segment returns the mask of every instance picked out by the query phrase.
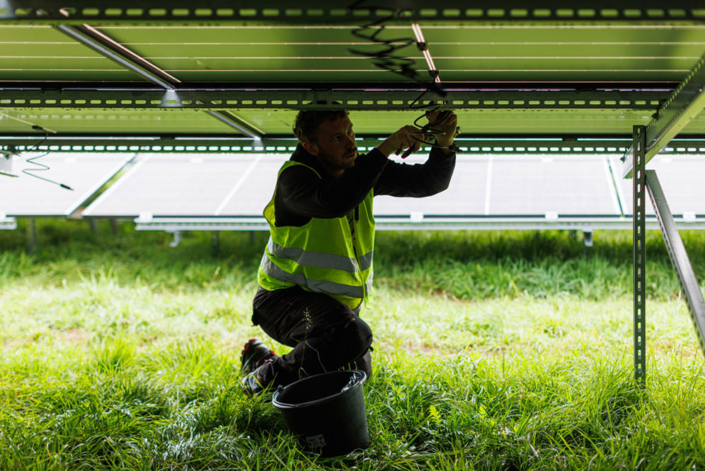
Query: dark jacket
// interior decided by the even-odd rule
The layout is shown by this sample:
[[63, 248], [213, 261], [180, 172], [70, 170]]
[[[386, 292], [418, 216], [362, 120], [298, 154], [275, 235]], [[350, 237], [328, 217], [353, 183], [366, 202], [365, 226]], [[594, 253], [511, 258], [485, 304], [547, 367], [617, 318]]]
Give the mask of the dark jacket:
[[358, 156], [354, 167], [345, 171], [339, 178], [333, 178], [324, 170], [315, 157], [310, 154], [299, 143], [290, 160], [303, 163], [317, 171], [324, 178], [320, 178], [308, 168], [299, 165], [290, 167], [283, 171], [277, 181], [275, 200], [275, 217], [277, 226], [302, 226], [312, 218], [333, 218], [345, 216], [364, 199], [370, 190], [374, 190], [374, 195], [389, 195], [397, 197], [425, 197], [441, 192], [448, 187], [455, 165], [455, 154], [446, 155], [439, 149], [432, 149], [428, 159], [424, 164], [408, 165], [389, 160], [376, 148], [367, 154]]

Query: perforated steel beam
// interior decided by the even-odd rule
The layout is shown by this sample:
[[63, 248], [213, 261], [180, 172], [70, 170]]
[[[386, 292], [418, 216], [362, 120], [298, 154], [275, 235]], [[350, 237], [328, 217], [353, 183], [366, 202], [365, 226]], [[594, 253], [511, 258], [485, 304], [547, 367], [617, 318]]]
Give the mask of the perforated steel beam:
[[633, 319], [634, 325], [634, 354], [635, 378], [640, 385], [644, 386], [646, 378], [646, 254], [645, 246], [646, 216], [645, 198], [646, 194], [645, 158], [646, 150], [646, 131], [644, 126], [634, 126], [633, 137], [633, 160], [634, 164], [633, 187], [633, 277], [634, 287], [633, 300], [634, 315]]
[[47, 84], [0, 84], [0, 108], [17, 109], [49, 108], [98, 109], [170, 109], [179, 110], [276, 109], [408, 110], [412, 106], [437, 104], [449, 109], [519, 109], [523, 110], [574, 109], [588, 109], [657, 110], [670, 95], [670, 91], [662, 89], [606, 90], [561, 90], [549, 91], [529, 88], [522, 90], [495, 90], [454, 87], [445, 89], [445, 95], [441, 96], [431, 90], [421, 97], [424, 89], [414, 85], [404, 89], [387, 87], [381, 84], [368, 88], [309, 87], [300, 85], [295, 89], [279, 86], [250, 88], [213, 86], [209, 88], [208, 84], [199, 84], [196, 89], [187, 84], [175, 90], [156, 89], [147, 85], [141, 88], [127, 87], [118, 83], [91, 88], [74, 84], [67, 85]]
[[[298, 142], [293, 136], [275, 135], [267, 135], [254, 145], [251, 138], [220, 135], [198, 136], [109, 136], [103, 135], [81, 136], [49, 136], [41, 143], [37, 145], [37, 135], [9, 136], [0, 136], [0, 151], [15, 152], [22, 152], [30, 148], [37, 151], [74, 152], [117, 152], [184, 153], [188, 152], [209, 153], [234, 153], [289, 152], [294, 150]], [[455, 140], [462, 153], [479, 154], [517, 154], [521, 155], [540, 154], [618, 154], [623, 152], [631, 145], [631, 140], [625, 137], [580, 138], [575, 136], [557, 137], [527, 138], [506, 136], [501, 138], [484, 138], [460, 137]], [[705, 136], [693, 136], [691, 141], [679, 139], [670, 142], [664, 152], [682, 155], [705, 154]], [[358, 136], [357, 144], [361, 151], [375, 147], [388, 136]], [[431, 150], [427, 148], [421, 151]]]
[[684, 0], [666, 2], [655, 0], [579, 0], [567, 4], [558, 0], [543, 0], [528, 2], [524, 0], [500, 0], [487, 4], [473, 5], [461, 0], [440, 0], [431, 3], [419, 0], [374, 0], [358, 2], [332, 3], [326, 0], [309, 0], [293, 3], [288, 0], [245, 0], [235, 3], [225, 0], [213, 0], [196, 5], [187, 0], [152, 0], [147, 4], [138, 0], [123, 1], [113, 4], [92, 0], [78, 0], [67, 3], [48, 0], [0, 0], [0, 20], [16, 23], [89, 21], [96, 24], [134, 24], [147, 21], [153, 24], [192, 23], [225, 24], [235, 22], [239, 24], [256, 23], [316, 23], [321, 24], [370, 21], [397, 12], [395, 19], [400, 22], [446, 21], [459, 22], [559, 22], [563, 23], [576, 22], [646, 21], [650, 22], [703, 21], [705, 14], [695, 2]]
[[696, 276], [672, 214], [657, 176], [655, 170], [646, 170], [646, 184], [660, 227], [667, 249], [687, 302], [689, 310], [701, 347], [701, 351], [705, 354], [705, 302]]
[[[690, 121], [701, 113], [705, 107], [705, 56], [703, 56], [692, 69], [686, 78], [664, 103], [646, 129], [646, 147], [645, 162], [647, 163], [673, 139]], [[633, 161], [627, 157], [623, 171], [624, 176], [628, 178], [632, 176]]]

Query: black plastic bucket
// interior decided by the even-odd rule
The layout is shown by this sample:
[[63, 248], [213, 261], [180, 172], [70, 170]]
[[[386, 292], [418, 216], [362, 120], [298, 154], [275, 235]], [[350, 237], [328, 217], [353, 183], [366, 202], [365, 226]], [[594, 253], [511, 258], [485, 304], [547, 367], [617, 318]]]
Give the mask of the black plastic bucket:
[[325, 456], [334, 456], [346, 454], [356, 449], [369, 447], [369, 438], [362, 385], [367, 377], [364, 371], [336, 371], [305, 378], [280, 388], [273, 394], [272, 404], [280, 410], [290, 431], [299, 437], [301, 444], [307, 449]]

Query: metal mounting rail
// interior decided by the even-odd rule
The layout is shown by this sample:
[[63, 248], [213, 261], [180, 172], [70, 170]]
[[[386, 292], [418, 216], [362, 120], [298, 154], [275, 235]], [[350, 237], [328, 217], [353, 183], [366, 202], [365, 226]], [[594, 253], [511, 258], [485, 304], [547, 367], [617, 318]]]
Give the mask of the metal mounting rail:
[[[375, 215], [376, 227], [380, 230], [625, 230], [632, 227], [630, 218], [616, 217], [560, 217], [553, 219], [538, 216], [534, 217], [500, 217], [444, 216], [415, 214], [394, 216], [386, 215]], [[201, 217], [189, 216], [141, 216], [134, 220], [137, 230], [184, 231], [227, 231], [250, 230], [269, 230], [268, 222], [262, 217], [248, 216], [205, 216]], [[676, 223], [683, 228], [705, 230], [705, 219], [686, 221], [682, 219]], [[646, 223], [646, 229], [658, 230], [659, 226], [655, 218], [650, 218]], [[92, 214], [85, 219], [99, 219], [109, 216]]]
[[382, 83], [371, 89], [302, 88], [297, 90], [266, 87], [247, 89], [232, 86], [226, 89], [195, 89], [184, 87], [173, 90], [155, 89], [149, 85], [136, 89], [115, 84], [101, 88], [89, 88], [78, 85], [62, 88], [49, 84], [27, 85], [19, 86], [4, 85], [0, 90], [0, 107], [8, 109], [58, 108], [115, 109], [223, 110], [228, 109], [296, 109], [409, 110], [411, 103], [416, 106], [437, 104], [449, 109], [477, 110], [481, 109], [564, 110], [568, 109], [641, 110], [656, 111], [671, 94], [670, 90], [644, 90], [622, 91], [607, 90], [511, 91], [472, 90], [456, 88], [445, 89], [445, 96], [441, 97], [431, 89], [421, 97], [424, 90], [417, 85], [404, 89], [389, 89]]
[[392, 15], [395, 22], [476, 22], [531, 23], [560, 22], [564, 24], [572, 22], [593, 23], [620, 21], [633, 21], [654, 23], [680, 21], [699, 21], [705, 19], [705, 13], [694, 2], [686, 0], [673, 0], [667, 3], [659, 0], [577, 0], [569, 4], [555, 0], [541, 0], [529, 2], [520, 0], [498, 0], [487, 6], [470, 4], [462, 0], [438, 0], [431, 3], [419, 0], [371, 0], [367, 2], [331, 2], [327, 0], [304, 0], [293, 3], [288, 0], [243, 0], [236, 3], [225, 0], [212, 0], [199, 5], [187, 0], [154, 0], [147, 2], [136, 0], [123, 1], [112, 4], [94, 0], [74, 0], [67, 2], [44, 0], [1, 0], [0, 5], [0, 20], [15, 23], [89, 22], [99, 24], [137, 24], [147, 22], [154, 24], [185, 24], [192, 23], [207, 24], [250, 23], [319, 24], [365, 22]]
[[652, 170], [646, 170], [646, 184], [660, 227], [668, 252], [684, 294], [703, 354], [705, 354], [705, 302], [691, 263], [679, 233], [657, 176], [656, 171]]
[[[28, 135], [0, 136], [0, 151], [11, 153], [25, 152], [29, 150], [59, 152], [97, 152], [190, 153], [292, 153], [299, 142], [293, 136], [267, 135], [254, 145], [251, 137], [241, 137], [225, 135], [193, 136], [170, 136], [148, 135], [125, 136], [95, 135], [88, 136], [68, 135], [42, 137], [36, 134]], [[567, 155], [598, 155], [623, 153], [631, 144], [631, 139], [615, 136], [587, 137], [565, 136], [527, 138], [523, 136], [482, 137], [462, 136], [455, 140], [462, 154], [505, 154], [528, 155], [536, 154]], [[692, 139], [675, 139], [664, 149], [664, 153], [682, 155], [705, 154], [705, 136], [692, 136]], [[384, 135], [357, 135], [358, 151], [364, 152], [375, 147], [388, 136]], [[429, 152], [431, 147], [424, 147], [419, 152]]]

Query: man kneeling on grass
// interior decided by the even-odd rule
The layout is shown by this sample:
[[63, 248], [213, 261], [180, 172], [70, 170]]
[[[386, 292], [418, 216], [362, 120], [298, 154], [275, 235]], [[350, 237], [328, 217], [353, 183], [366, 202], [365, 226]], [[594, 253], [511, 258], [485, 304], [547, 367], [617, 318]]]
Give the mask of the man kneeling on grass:
[[270, 237], [258, 273], [259, 288], [253, 302], [253, 322], [276, 341], [294, 348], [287, 355], [279, 356], [257, 339], [251, 339], [243, 348], [241, 373], [244, 390], [250, 396], [258, 395], [266, 389], [289, 384], [303, 377], [340, 369], [360, 369], [371, 375], [371, 329], [359, 316], [360, 306], [369, 293], [372, 282], [372, 260], [375, 230], [373, 211], [373, 196], [422, 197], [439, 193], [448, 187], [455, 165], [455, 148], [453, 144], [458, 120], [454, 113], [430, 113], [426, 116], [432, 124], [427, 132], [436, 135], [436, 143], [423, 165], [408, 165], [388, 160], [388, 155], [406, 150], [416, 151], [428, 137], [416, 127], [407, 124], [366, 155], [358, 156], [353, 125], [346, 111], [301, 111], [296, 118], [294, 132], [299, 141], [296, 151], [280, 169], [273, 197], [263, 212], [270, 225]]

